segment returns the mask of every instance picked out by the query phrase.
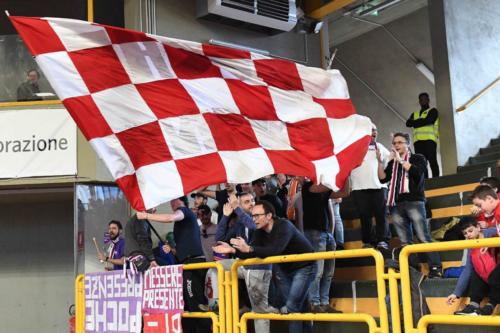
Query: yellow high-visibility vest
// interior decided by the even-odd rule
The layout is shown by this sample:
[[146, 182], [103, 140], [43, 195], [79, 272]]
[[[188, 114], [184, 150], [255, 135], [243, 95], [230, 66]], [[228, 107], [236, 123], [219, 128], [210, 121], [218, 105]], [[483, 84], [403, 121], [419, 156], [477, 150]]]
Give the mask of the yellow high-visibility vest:
[[[419, 141], [426, 140], [430, 140], [438, 142], [439, 134], [439, 116], [433, 124], [417, 128], [414, 128], [413, 137], [414, 142]], [[432, 108], [427, 109], [422, 111], [418, 111], [413, 113], [413, 120], [425, 119], [427, 117], [428, 113]]]

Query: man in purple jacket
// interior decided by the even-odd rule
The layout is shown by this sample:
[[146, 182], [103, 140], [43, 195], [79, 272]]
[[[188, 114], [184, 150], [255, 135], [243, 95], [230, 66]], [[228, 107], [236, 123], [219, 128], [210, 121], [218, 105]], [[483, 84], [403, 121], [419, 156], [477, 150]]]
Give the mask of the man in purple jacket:
[[123, 228], [120, 221], [113, 220], [108, 223], [108, 233], [110, 238], [108, 244], [108, 248], [105, 255], [99, 251], [98, 256], [99, 260], [114, 265], [111, 267], [106, 265], [106, 270], [119, 270], [123, 268], [124, 256], [125, 240], [121, 236]]

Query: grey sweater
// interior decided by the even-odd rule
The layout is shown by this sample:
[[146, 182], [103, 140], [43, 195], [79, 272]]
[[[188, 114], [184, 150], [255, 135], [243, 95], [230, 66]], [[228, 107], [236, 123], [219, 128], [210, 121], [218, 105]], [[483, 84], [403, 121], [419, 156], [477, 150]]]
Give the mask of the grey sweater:
[[125, 255], [128, 256], [135, 251], [140, 251], [151, 261], [155, 260], [152, 248], [153, 246], [151, 235], [151, 231], [149, 225], [146, 220], [139, 220], [135, 214], [134, 214], [127, 223], [125, 227]]

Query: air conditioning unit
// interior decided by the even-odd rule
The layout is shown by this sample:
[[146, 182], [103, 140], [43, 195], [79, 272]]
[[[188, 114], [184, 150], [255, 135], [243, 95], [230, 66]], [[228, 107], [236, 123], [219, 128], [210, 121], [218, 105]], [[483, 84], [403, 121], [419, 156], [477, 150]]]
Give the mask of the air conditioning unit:
[[293, 29], [297, 22], [297, 10], [295, 0], [198, 0], [197, 5], [197, 17], [215, 21], [236, 26], [266, 31], [289, 31]]

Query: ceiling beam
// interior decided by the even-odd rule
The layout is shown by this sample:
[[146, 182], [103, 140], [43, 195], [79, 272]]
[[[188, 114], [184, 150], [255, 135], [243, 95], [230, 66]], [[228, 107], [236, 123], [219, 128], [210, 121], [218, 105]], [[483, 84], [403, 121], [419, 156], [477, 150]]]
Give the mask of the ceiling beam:
[[324, 5], [324, 2], [320, 0], [309, 0], [305, 2], [305, 7], [306, 15], [312, 18], [320, 20], [326, 16], [354, 2], [356, 0], [332, 0]]

